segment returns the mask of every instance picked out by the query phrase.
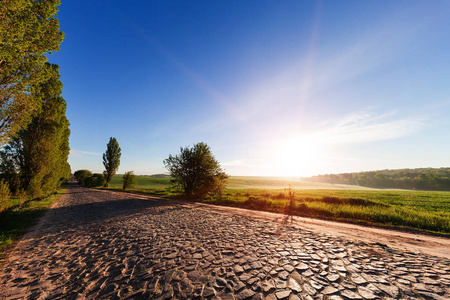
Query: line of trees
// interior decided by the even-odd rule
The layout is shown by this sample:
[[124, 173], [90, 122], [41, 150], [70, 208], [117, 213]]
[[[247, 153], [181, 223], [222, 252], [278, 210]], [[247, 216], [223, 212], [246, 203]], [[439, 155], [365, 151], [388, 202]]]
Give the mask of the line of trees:
[[62, 84], [59, 79], [58, 65], [45, 63], [45, 67], [52, 75], [48, 80], [35, 87], [32, 96], [43, 100], [43, 106], [33, 117], [28, 127], [17, 132], [3, 148], [0, 152], [0, 175], [8, 184], [11, 192], [15, 193], [21, 190], [25, 190], [29, 196], [33, 198], [45, 196], [57, 190], [63, 182], [68, 180], [70, 173], [70, 167], [68, 163], [69, 147], [69, 122], [66, 117], [66, 101], [61, 97], [62, 89]]
[[46, 54], [58, 51], [65, 34], [60, 31], [59, 22], [56, 17], [60, 0], [47, 0], [43, 1], [27, 0], [9, 0], [1, 2], [0, 9], [0, 131], [0, 145], [2, 145], [22, 129], [26, 128], [31, 122], [37, 111], [41, 110], [45, 101], [40, 97], [36, 97], [36, 88], [49, 80], [54, 75], [46, 65], [47, 59]]
[[[201, 142], [190, 147], [180, 148], [180, 154], [174, 155], [170, 155], [163, 162], [171, 177], [170, 186], [180, 191], [185, 195], [190, 197], [195, 196], [203, 196], [209, 193], [215, 194], [219, 196], [225, 187], [226, 181], [229, 177], [222, 169], [219, 163], [214, 157], [210, 148], [207, 144]], [[121, 150], [116, 139], [111, 137], [106, 150], [103, 156], [103, 163], [106, 170], [101, 174], [94, 174], [88, 170], [78, 170], [73, 174], [77, 179], [79, 184], [88, 187], [96, 187], [103, 186], [108, 187], [120, 164]], [[125, 172], [122, 178], [122, 187], [124, 191], [135, 184], [136, 176], [133, 171]]]
[[60, 30], [56, 15], [60, 2], [56, 0], [35, 1], [31, 0], [12, 0], [3, 2], [0, 6], [0, 144], [0, 178], [10, 191], [17, 194], [25, 193], [32, 198], [45, 196], [57, 190], [63, 182], [68, 180], [70, 173], [70, 167], [68, 163], [69, 147], [69, 123], [66, 117], [66, 101], [61, 97], [62, 89], [58, 66], [47, 62], [47, 54], [58, 51], [64, 35]]
[[435, 190], [450, 191], [450, 168], [418, 168], [414, 169], [382, 170], [365, 172], [317, 175], [306, 179], [308, 180], [317, 182], [358, 185], [370, 187], [385, 188], [413, 189], [426, 190]]

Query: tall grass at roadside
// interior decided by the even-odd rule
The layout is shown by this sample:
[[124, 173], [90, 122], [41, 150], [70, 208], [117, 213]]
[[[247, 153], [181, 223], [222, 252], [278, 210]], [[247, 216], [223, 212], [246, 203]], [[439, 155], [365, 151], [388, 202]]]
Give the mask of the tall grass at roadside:
[[[262, 191], [254, 190], [243, 192], [229, 189], [221, 199], [202, 199], [203, 202], [229, 205], [272, 212], [290, 213], [294, 215], [334, 220], [349, 221], [403, 227], [436, 232], [450, 235], [450, 192], [415, 192], [419, 198], [425, 193], [435, 193], [436, 198], [432, 198], [427, 202], [414, 203], [409, 192], [396, 192], [388, 197], [380, 192], [371, 192], [358, 193], [359, 198], [343, 197], [339, 190], [340, 197], [334, 196], [334, 192], [329, 190], [324, 196], [322, 192], [312, 190], [295, 192], [295, 205], [291, 209], [287, 195], [280, 191]], [[355, 196], [352, 190], [347, 195]], [[441, 203], [430, 203], [432, 199]]]
[[20, 237], [25, 231], [27, 229], [32, 226], [43, 213], [54, 203], [57, 198], [63, 194], [66, 190], [62, 189], [50, 196], [40, 199], [26, 200], [26, 195], [22, 193], [15, 197], [10, 198], [10, 202], [7, 208], [0, 212], [0, 258], [2, 258], [2, 251]]

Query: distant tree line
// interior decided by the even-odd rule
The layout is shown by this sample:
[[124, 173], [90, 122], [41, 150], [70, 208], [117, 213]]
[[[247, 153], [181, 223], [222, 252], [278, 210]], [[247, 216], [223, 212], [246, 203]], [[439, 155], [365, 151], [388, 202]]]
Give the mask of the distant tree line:
[[385, 170], [351, 173], [329, 174], [313, 176], [306, 179], [315, 182], [357, 185], [369, 187], [384, 188], [414, 189], [423, 190], [450, 191], [450, 168], [418, 168], [416, 169], [407, 169]]
[[[84, 170], [79, 170], [74, 173], [74, 175], [80, 185], [91, 188], [94, 187], [106, 187], [106, 178], [104, 174], [97, 173], [93, 174], [91, 171], [83, 169]], [[133, 171], [125, 172], [122, 178], [122, 186], [123, 190], [132, 187], [136, 182], [136, 175], [134, 175]]]
[[[170, 184], [171, 188], [179, 191], [188, 197], [202, 197], [208, 194], [215, 195], [221, 197], [223, 189], [229, 176], [223, 171], [219, 163], [214, 157], [210, 148], [207, 144], [200, 142], [190, 147], [180, 148], [180, 153], [176, 155], [170, 155], [163, 162], [170, 175], [160, 174], [154, 176], [159, 177], [171, 177]], [[94, 174], [88, 170], [78, 170], [74, 174], [79, 184], [88, 187], [108, 187], [120, 164], [121, 150], [116, 139], [111, 137], [107, 145], [107, 149], [103, 155], [103, 163], [106, 170], [101, 174]], [[136, 183], [136, 175], [132, 171], [125, 172], [122, 178], [122, 189], [125, 190]]]

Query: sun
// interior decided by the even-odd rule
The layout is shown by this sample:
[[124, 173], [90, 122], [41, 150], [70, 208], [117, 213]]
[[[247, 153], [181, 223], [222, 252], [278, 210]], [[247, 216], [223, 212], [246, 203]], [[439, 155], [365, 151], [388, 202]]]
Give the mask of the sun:
[[277, 143], [274, 148], [272, 156], [273, 158], [272, 164], [274, 173], [278, 176], [295, 176], [302, 177], [311, 176], [317, 173], [318, 165], [320, 162], [320, 158], [322, 151], [322, 146], [317, 142], [307, 137], [295, 137], [283, 140]]

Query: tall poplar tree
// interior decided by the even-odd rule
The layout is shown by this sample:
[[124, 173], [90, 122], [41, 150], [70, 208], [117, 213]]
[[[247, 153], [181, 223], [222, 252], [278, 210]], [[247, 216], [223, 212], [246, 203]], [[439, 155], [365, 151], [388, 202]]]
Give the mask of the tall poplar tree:
[[[36, 197], [45, 196], [55, 191], [70, 175], [70, 167], [68, 163], [69, 147], [69, 123], [65, 115], [66, 109], [66, 101], [61, 97], [62, 89], [62, 83], [60, 82], [59, 67], [54, 64], [45, 63], [44, 66], [49, 76], [46, 81], [34, 87], [31, 96], [42, 101], [43, 105], [39, 111], [33, 118], [27, 129], [21, 129], [3, 151], [1, 165], [18, 175], [19, 183], [10, 182], [10, 186], [15, 184], [19, 188], [25, 189], [31, 197]], [[15, 179], [14, 174], [9, 174], [8, 178]], [[2, 159], [10, 157], [9, 162]]]
[[117, 141], [115, 138], [111, 137], [109, 142], [107, 145], [107, 149], [105, 153], [103, 155], [103, 163], [105, 167], [105, 171], [103, 173], [105, 177], [106, 180], [105, 187], [108, 187], [120, 164], [121, 150]]
[[42, 108], [43, 102], [41, 98], [34, 97], [34, 89], [51, 78], [52, 74], [45, 66], [47, 59], [46, 54], [57, 51], [65, 35], [60, 31], [59, 22], [55, 17], [60, 0], [2, 0], [0, 6], [0, 145], [4, 144], [20, 130], [26, 128], [31, 121], [33, 116]]

